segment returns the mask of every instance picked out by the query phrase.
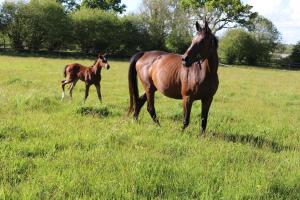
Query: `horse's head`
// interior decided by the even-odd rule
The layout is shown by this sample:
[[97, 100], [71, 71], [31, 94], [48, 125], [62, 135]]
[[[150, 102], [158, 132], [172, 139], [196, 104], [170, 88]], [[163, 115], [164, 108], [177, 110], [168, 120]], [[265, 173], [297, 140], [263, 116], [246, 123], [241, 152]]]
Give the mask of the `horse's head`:
[[99, 53], [97, 59], [95, 63], [100, 67], [103, 68], [103, 67], [107, 69], [107, 71], [110, 67], [109, 63], [108, 62], [108, 55], [106, 54]]
[[216, 38], [209, 27], [207, 21], [205, 21], [205, 26], [201, 27], [199, 23], [197, 21], [196, 24], [197, 33], [194, 37], [190, 46], [187, 50], [182, 57], [182, 62], [184, 66], [189, 67], [194, 63], [200, 60], [207, 59], [212, 52], [212, 51], [217, 49], [218, 43]]

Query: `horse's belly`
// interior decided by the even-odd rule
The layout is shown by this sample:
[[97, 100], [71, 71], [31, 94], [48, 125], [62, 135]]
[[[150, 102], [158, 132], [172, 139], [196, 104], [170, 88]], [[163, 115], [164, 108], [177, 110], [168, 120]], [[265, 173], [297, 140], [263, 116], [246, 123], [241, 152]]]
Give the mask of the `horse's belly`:
[[182, 99], [181, 90], [181, 84], [173, 78], [171, 78], [163, 74], [158, 74], [153, 77], [153, 82], [157, 90], [167, 97], [177, 99]]
[[182, 99], [182, 94], [181, 96], [180, 88], [177, 90], [176, 91], [171, 89], [164, 89], [158, 88], [158, 91], [162, 93], [164, 95], [170, 98], [178, 99]]

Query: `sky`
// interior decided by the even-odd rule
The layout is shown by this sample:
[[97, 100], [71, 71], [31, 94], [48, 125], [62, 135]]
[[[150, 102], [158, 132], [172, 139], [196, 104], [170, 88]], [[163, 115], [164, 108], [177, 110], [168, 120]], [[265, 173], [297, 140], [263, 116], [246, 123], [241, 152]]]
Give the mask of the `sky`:
[[[253, 11], [257, 12], [267, 18], [273, 22], [282, 35], [283, 43], [294, 44], [300, 41], [300, 0], [242, 0], [243, 2], [253, 6], [252, 12]], [[138, 10], [140, 3], [141, 5], [141, 0], [123, 0], [121, 1], [127, 5], [127, 12], [133, 12]]]

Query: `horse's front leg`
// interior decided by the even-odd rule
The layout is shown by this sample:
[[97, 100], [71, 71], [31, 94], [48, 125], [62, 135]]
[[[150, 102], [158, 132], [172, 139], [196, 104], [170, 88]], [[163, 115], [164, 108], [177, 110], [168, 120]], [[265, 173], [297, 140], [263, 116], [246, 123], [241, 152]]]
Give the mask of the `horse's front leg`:
[[96, 84], [95, 85], [96, 89], [99, 101], [102, 103], [101, 89], [100, 82]]
[[189, 96], [183, 96], [183, 107], [184, 117], [182, 129], [183, 130], [189, 125], [190, 119], [190, 115], [193, 102], [192, 98]]
[[202, 131], [201, 129], [202, 134], [204, 134], [206, 129], [207, 124], [207, 120], [209, 111], [213, 98], [214, 97], [210, 97], [210, 98], [200, 100], [202, 101], [202, 106], [201, 119], [201, 123]]
[[89, 94], [89, 92], [90, 84], [88, 83], [86, 83], [86, 88], [85, 93], [84, 102], [85, 102]]

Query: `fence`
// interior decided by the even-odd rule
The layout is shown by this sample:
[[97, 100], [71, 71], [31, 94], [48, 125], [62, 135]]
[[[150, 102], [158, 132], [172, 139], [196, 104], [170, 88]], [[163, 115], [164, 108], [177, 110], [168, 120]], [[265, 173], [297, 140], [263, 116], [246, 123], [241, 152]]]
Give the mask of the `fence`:
[[[10, 48], [8, 44], [0, 44], [0, 51], [2, 55], [9, 55], [30, 56], [34, 56], [61, 57], [78, 57], [76, 58], [85, 57], [93, 57], [97, 54], [89, 53], [85, 53], [77, 51], [53, 51], [41, 50], [36, 52], [28, 51], [30, 50], [25, 50], [15, 51]], [[273, 59], [269, 62], [260, 62], [255, 64], [254, 66], [258, 66], [268, 68], [278, 68], [291, 70], [296, 69], [300, 69], [300, 63], [292, 62], [285, 60]], [[245, 66], [249, 65], [245, 63], [237, 63], [229, 64], [227, 63], [225, 58], [219, 58], [220, 64], [222, 66], [243, 65], [247, 65]], [[118, 56], [117, 58], [121, 58], [122, 59], [126, 58], [127, 60], [127, 57], [122, 57]]]
[[[294, 69], [300, 69], [300, 63], [294, 62], [292, 62], [286, 59], [281, 60], [279, 59], [273, 59], [268, 62], [259, 62], [254, 65], [255, 66], [270, 68], [282, 68], [291, 70]], [[224, 66], [237, 65], [242, 65], [251, 66], [245, 63], [237, 63], [229, 64], [227, 63], [225, 58], [219, 58], [220, 62], [220, 64]]]

